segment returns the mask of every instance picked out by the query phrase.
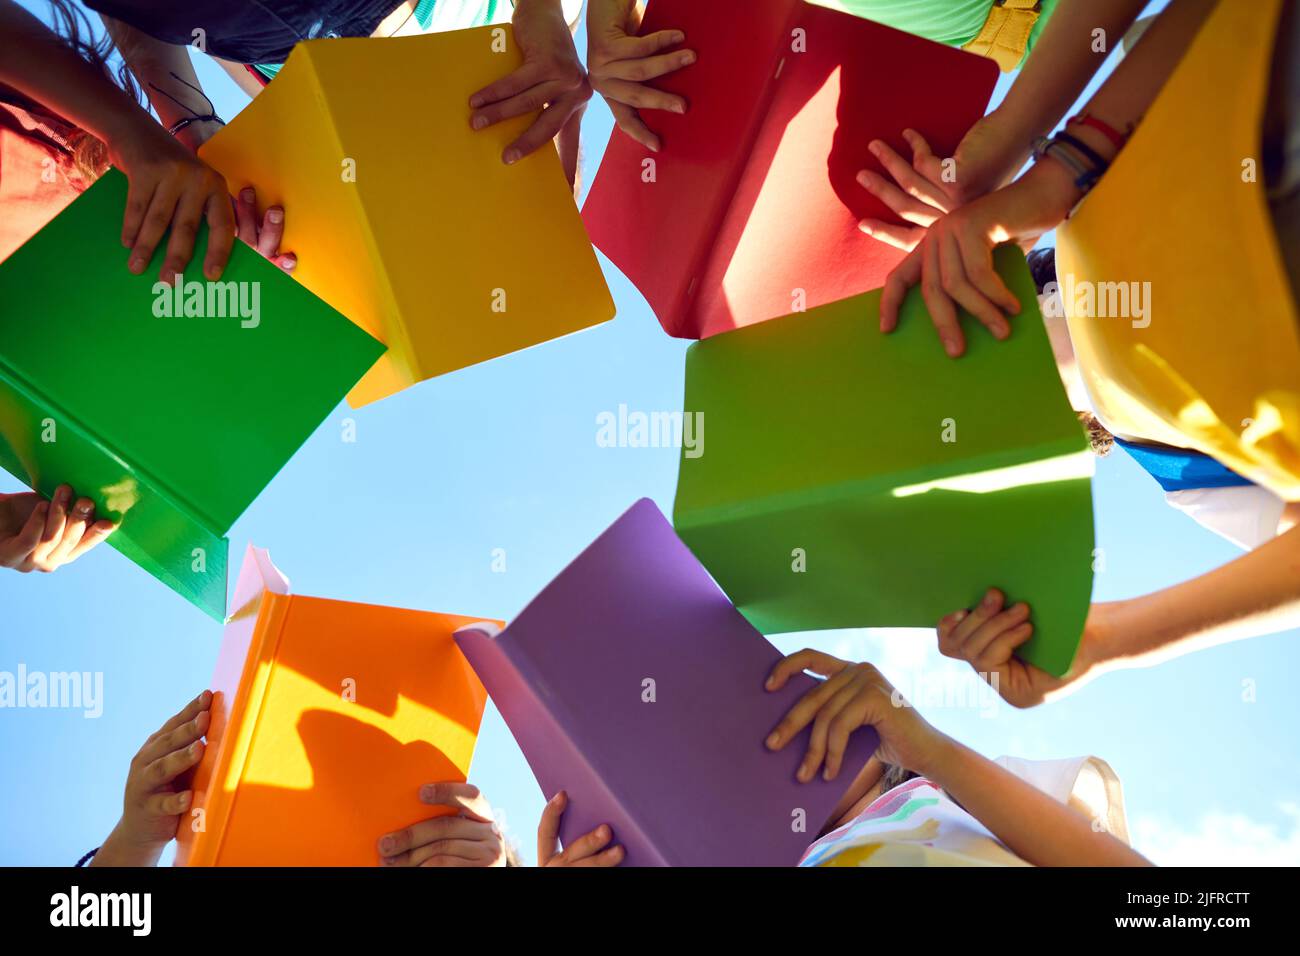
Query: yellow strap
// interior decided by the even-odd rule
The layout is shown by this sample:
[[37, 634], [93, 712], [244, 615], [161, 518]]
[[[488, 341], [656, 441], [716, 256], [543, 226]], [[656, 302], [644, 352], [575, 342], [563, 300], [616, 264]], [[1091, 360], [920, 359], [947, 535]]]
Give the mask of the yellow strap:
[[991, 7], [989, 15], [977, 36], [961, 49], [993, 59], [1004, 73], [1018, 68], [1026, 52], [1030, 35], [1040, 15], [1039, 0], [1002, 0]]

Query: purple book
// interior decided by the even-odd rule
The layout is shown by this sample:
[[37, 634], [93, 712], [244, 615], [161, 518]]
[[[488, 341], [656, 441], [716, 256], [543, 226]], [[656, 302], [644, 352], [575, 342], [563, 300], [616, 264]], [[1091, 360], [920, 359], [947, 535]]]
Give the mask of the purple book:
[[795, 865], [878, 742], [869, 728], [853, 734], [839, 779], [800, 784], [794, 776], [807, 745], [808, 731], [778, 754], [766, 750], [763, 741], [785, 713], [817, 681], [800, 674], [776, 694], [765, 691], [764, 680], [781, 655], [731, 604], [651, 500], [641, 499], [598, 537], [499, 634], [490, 624], [462, 628], [455, 637], [507, 723], [548, 799], [563, 788], [570, 798], [560, 834], [564, 844], [607, 822], [631, 865]]

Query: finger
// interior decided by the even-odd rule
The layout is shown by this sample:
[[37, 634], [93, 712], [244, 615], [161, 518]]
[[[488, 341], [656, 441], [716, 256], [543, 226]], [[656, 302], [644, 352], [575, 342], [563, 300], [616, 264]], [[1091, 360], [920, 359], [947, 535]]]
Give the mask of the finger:
[[105, 540], [117, 529], [118, 525], [111, 520], [101, 519], [89, 527], [82, 536], [67, 558], [68, 562], [74, 561], [92, 549]]
[[575, 189], [581, 158], [581, 124], [586, 107], [585, 103], [581, 108], [575, 110], [556, 138], [556, 147], [566, 179], [571, 190]]
[[609, 43], [608, 50], [612, 60], [622, 60], [650, 58], [672, 47], [685, 42], [685, 33], [679, 30], [663, 30], [641, 36], [628, 36], [617, 38]]
[[1005, 598], [1002, 592], [996, 588], [990, 588], [982, 598], [980, 602], [956, 627], [951, 636], [952, 643], [963, 649], [966, 642], [985, 622], [1002, 610]]
[[210, 711], [202, 710], [190, 719], [170, 729], [151, 738], [140, 751], [137, 759], [142, 764], [149, 764], [170, 754], [181, 751], [204, 736], [210, 725]]
[[145, 796], [141, 802], [141, 807], [149, 814], [160, 817], [175, 816], [184, 812], [189, 806], [192, 800], [193, 794], [189, 789], [177, 792], [168, 792], [152, 793]]
[[393, 857], [420, 847], [447, 840], [480, 840], [492, 834], [492, 824], [455, 815], [450, 815], [424, 820], [384, 835], [378, 841], [379, 853], [386, 857]]
[[889, 273], [882, 291], [880, 306], [880, 332], [885, 333], [891, 332], [897, 327], [899, 312], [906, 298], [908, 291], [919, 282], [922, 274], [924, 249], [918, 248], [914, 251]]
[[494, 819], [491, 807], [478, 788], [472, 784], [452, 781], [424, 784], [419, 790], [419, 800], [427, 805], [451, 807], [464, 814], [479, 821], [491, 823]]
[[267, 209], [255, 247], [262, 256], [269, 259], [273, 258], [278, 251], [284, 230], [284, 211], [282, 207], [272, 206]]
[[[134, 247], [137, 237], [150, 204], [156, 187], [156, 182], [140, 183], [140, 177], [129, 178], [127, 199], [124, 211], [121, 239], [123, 246], [129, 249]], [[132, 268], [131, 271], [143, 272], [143, 264], [139, 270]], [[129, 266], [133, 264], [133, 259]]]
[[183, 708], [165, 722], [159, 730], [155, 733], [154, 737], [164, 734], [191, 720], [201, 712], [209, 709], [212, 701], [212, 692], [205, 689]]
[[256, 246], [258, 235], [256, 207], [256, 194], [253, 187], [245, 187], [240, 192], [235, 202], [236, 233], [238, 238], [250, 246]]
[[156, 248], [171, 222], [178, 198], [177, 187], [171, 182], [162, 182], [152, 194], [148, 207], [136, 231], [128, 267], [133, 274], [142, 274], [152, 259]]
[[204, 265], [204, 274], [211, 281], [219, 279], [228, 261], [235, 238], [235, 224], [231, 204], [226, 200], [224, 184], [219, 190], [215, 190], [210, 194], [205, 207], [206, 218], [209, 228], [208, 242]]
[[804, 694], [786, 714], [765, 740], [765, 745], [772, 750], [780, 750], [806, 727], [814, 722], [822, 707], [849, 681], [849, 671], [842, 672], [816, 685]]
[[827, 729], [826, 744], [823, 778], [828, 781], [836, 779], [840, 772], [844, 755], [852, 734], [866, 723], [867, 706], [862, 696], [867, 687], [862, 683], [857, 683], [853, 689], [853, 694], [829, 722]]
[[549, 143], [558, 135], [574, 111], [582, 107], [587, 98], [585, 94], [566, 94], [548, 106], [524, 133], [503, 151], [502, 159], [507, 165], [511, 165]]
[[598, 91], [609, 100], [613, 100], [640, 109], [652, 109], [684, 115], [688, 109], [688, 102], [684, 97], [646, 85], [616, 78], [611, 78], [603, 81]]
[[774, 666], [765, 684], [766, 689], [770, 691], [778, 690], [786, 684], [790, 677], [806, 670], [828, 677], [838, 673], [848, 666], [846, 662], [822, 652], [806, 648], [785, 657]]
[[516, 96], [537, 85], [542, 78], [542, 69], [535, 64], [527, 63], [501, 79], [473, 93], [469, 100], [470, 110], [479, 110], [491, 104], [495, 104]]
[[531, 87], [510, 98], [489, 104], [471, 115], [471, 127], [477, 131], [508, 119], [537, 113], [546, 109], [547, 104], [562, 97], [568, 89], [567, 85], [554, 81], [549, 81], [539, 85]]
[[929, 227], [942, 216], [942, 211], [907, 194], [895, 184], [871, 170], [861, 170], [855, 179], [860, 186], [880, 200], [902, 218], [919, 226]]
[[195, 741], [183, 749], [174, 751], [154, 760], [146, 766], [141, 782], [143, 789], [154, 790], [170, 782], [196, 765], [201, 759], [204, 747], [203, 741]]
[[[208, 198], [205, 192], [189, 187], [180, 195], [173, 218], [165, 256], [160, 276], [164, 282], [173, 282], [176, 275], [182, 274], [192, 257], [200, 225]], [[228, 210], [230, 205], [227, 197], [222, 197], [222, 203]]]
[[573, 865], [594, 855], [607, 846], [612, 839], [612, 831], [608, 824], [601, 824], [595, 829], [577, 838], [553, 861], [561, 865]]
[[[435, 858], [452, 859], [477, 865], [489, 865], [499, 856], [499, 839], [490, 834], [492, 841], [458, 838], [440, 838], [416, 846], [402, 853], [381, 858], [383, 865], [392, 867], [430, 865], [448, 865], [434, 862]], [[491, 831], [490, 825], [474, 824]]]
[[79, 498], [69, 511], [61, 537], [46, 559], [56, 566], [67, 562], [86, 531], [87, 525], [92, 519], [95, 504], [88, 498]]
[[538, 843], [537, 860], [539, 866], [544, 866], [559, 852], [559, 832], [561, 819], [567, 806], [567, 794], [563, 791], [558, 791], [546, 804], [539, 822], [537, 838]]
[[297, 259], [295, 253], [286, 253], [272, 258], [271, 261], [284, 271], [291, 274], [296, 269], [297, 263]]
[[921, 291], [933, 324], [949, 357], [956, 358], [963, 354], [965, 345], [955, 306], [944, 290], [942, 283], [942, 269], [939, 259], [939, 250], [942, 243], [932, 234], [917, 250], [923, 253], [924, 264], [921, 280]]
[[1027, 621], [1005, 631], [992, 641], [987, 646], [974, 662], [976, 670], [987, 673], [1003, 668], [1009, 663], [1015, 650], [1031, 639], [1035, 630], [1031, 622]]
[[609, 107], [619, 128], [633, 139], [653, 152], [659, 152], [662, 147], [662, 142], [659, 136], [648, 127], [633, 108], [617, 102], [608, 102]]
[[[858, 692], [858, 680], [847, 680], [824, 704], [818, 711], [814, 721], [808, 748], [796, 776], [802, 782], [811, 781], [825, 760], [828, 775], [831, 764], [829, 759], [829, 733], [832, 722], [851, 703]], [[841, 744], [840, 757], [843, 748]], [[836, 763], [838, 772], [838, 757]]]
[[72, 493], [71, 487], [65, 484], [57, 487], [47, 512], [40, 540], [32, 552], [32, 560], [39, 564], [44, 564], [61, 539], [66, 522], [67, 509]]
[[943, 289], [956, 303], [978, 319], [997, 339], [1002, 340], [1010, 335], [1010, 327], [1002, 312], [967, 280], [962, 252], [955, 237], [950, 232], [939, 237], [939, 258]]
[[[652, 56], [620, 58], [603, 63], [599, 68], [599, 78], [601, 85], [613, 81], [629, 81], [636, 85], [672, 73], [696, 63], [696, 54], [693, 50], [687, 49]], [[611, 95], [598, 86], [603, 95]], [[593, 86], [597, 85], [596, 77], [592, 77]]]
[[1026, 603], [1021, 602], [1011, 606], [992, 616], [979, 628], [964, 641], [964, 652], [972, 662], [980, 657], [992, 642], [1007, 631], [1027, 622], [1029, 615], [1029, 609]]
[[911, 252], [925, 236], [926, 229], [917, 225], [899, 225], [868, 218], [859, 221], [859, 229], [867, 235], [905, 252]]
[[575, 867], [613, 867], [618, 865], [623, 861], [625, 854], [624, 848], [620, 845], [616, 845], [599, 853], [570, 864]]
[[869, 144], [868, 149], [885, 168], [904, 194], [923, 205], [940, 213], [945, 213], [949, 211], [946, 198], [938, 187], [924, 178], [915, 167], [882, 140], [875, 140]]
[[958, 237], [959, 248], [965, 268], [965, 273], [980, 294], [993, 303], [1008, 315], [1019, 315], [1021, 308], [1020, 302], [1005, 284], [993, 267], [991, 250], [976, 238], [968, 233], [962, 232]]
[[939, 618], [939, 625], [935, 629], [939, 634], [939, 653], [944, 654], [944, 645], [952, 643], [953, 632], [970, 612], [965, 606], [951, 614], [945, 614], [943, 618]]

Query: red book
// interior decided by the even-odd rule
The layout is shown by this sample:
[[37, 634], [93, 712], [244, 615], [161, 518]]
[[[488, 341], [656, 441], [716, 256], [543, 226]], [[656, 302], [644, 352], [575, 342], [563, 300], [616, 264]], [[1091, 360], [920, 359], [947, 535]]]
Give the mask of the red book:
[[698, 62], [654, 82], [657, 87], [685, 96], [690, 106], [684, 116], [654, 110], [645, 120], [662, 137], [662, 151], [654, 155], [619, 130], [614, 131], [582, 212], [591, 240], [640, 289], [669, 335], [697, 339], [877, 289], [904, 254], [858, 231], [860, 218], [901, 221], [855, 181], [860, 169], [884, 170], [866, 148], [873, 139], [885, 140], [906, 158], [912, 154], [901, 134], [906, 127], [922, 133], [939, 156], [951, 156], [964, 133], [985, 111], [1000, 71], [994, 61], [907, 34], [849, 14], [792, 0], [651, 0], [640, 32], [681, 29]]

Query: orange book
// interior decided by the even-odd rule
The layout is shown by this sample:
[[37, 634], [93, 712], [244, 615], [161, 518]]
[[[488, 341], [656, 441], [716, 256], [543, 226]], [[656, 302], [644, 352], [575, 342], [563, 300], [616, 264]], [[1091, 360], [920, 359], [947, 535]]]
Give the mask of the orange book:
[[417, 798], [423, 783], [466, 780], [487, 692], [454, 643], [453, 631], [481, 619], [291, 595], [287, 579], [274, 567], [266, 550], [248, 547], [211, 685], [213, 699], [206, 751], [193, 776], [194, 803], [178, 825], [176, 866], [365, 866], [379, 863], [376, 843], [381, 835], [437, 813]]

